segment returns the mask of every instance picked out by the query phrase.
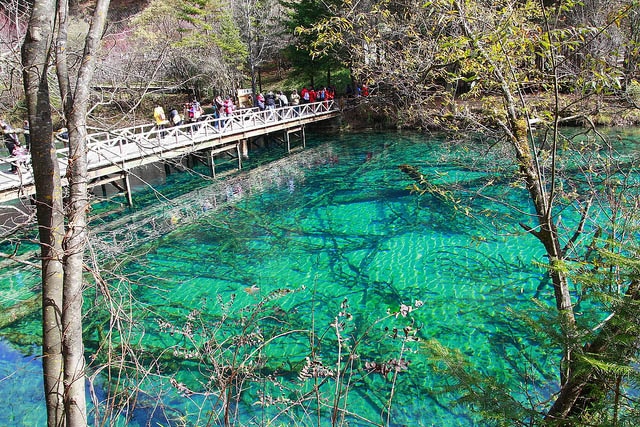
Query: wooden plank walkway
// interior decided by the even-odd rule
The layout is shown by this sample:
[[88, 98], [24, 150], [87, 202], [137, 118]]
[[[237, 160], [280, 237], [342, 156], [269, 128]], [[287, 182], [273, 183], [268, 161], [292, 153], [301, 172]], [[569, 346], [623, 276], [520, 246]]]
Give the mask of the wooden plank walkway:
[[[166, 161], [200, 151], [207, 151], [210, 155], [236, 149], [240, 169], [242, 156], [240, 145], [242, 141], [277, 132], [292, 132], [303, 129], [306, 124], [337, 117], [341, 114], [332, 100], [310, 104], [284, 107], [261, 111], [254, 108], [235, 111], [234, 116], [216, 119], [212, 116], [203, 116], [202, 120], [195, 124], [189, 123], [159, 131], [153, 123], [128, 128], [89, 133], [87, 144], [88, 178], [93, 186], [102, 184], [124, 178], [131, 169], [152, 163]], [[27, 197], [35, 193], [35, 189], [29, 158], [26, 166], [20, 167], [20, 174], [9, 174], [10, 165], [16, 158], [0, 158], [0, 203]], [[65, 177], [68, 161], [68, 148], [57, 150], [61, 176]], [[63, 177], [63, 186], [67, 182]]]

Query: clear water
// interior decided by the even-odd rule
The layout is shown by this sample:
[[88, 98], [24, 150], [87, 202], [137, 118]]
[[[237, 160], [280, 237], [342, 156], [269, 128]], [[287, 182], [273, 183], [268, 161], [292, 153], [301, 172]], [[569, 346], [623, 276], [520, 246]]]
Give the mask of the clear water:
[[[518, 327], [510, 310], [535, 316], [542, 309], [531, 301], [535, 296], [548, 304], [553, 296], [541, 270], [531, 262], [543, 260], [540, 246], [517, 225], [525, 216], [498, 204], [467, 196], [488, 177], [473, 167], [472, 153], [445, 146], [440, 138], [418, 135], [364, 133], [310, 140], [311, 147], [271, 166], [257, 166], [268, 159], [257, 155], [251, 172], [210, 184], [193, 175], [177, 174], [158, 186], [182, 194], [171, 202], [141, 193], [138, 208], [96, 224], [96, 233], [109, 243], [96, 247], [115, 274], [104, 274], [109, 284], [110, 300], [92, 289], [87, 292], [87, 354], [95, 355], [94, 368], [106, 359], [104, 348], [97, 347], [110, 325], [104, 309], [112, 301], [131, 301], [132, 310], [121, 314], [129, 330], [114, 333], [114, 342], [126, 338], [135, 344], [129, 353], [114, 349], [112, 355], [151, 366], [146, 376], [134, 378], [142, 390], [137, 411], [128, 411], [126, 425], [184, 425], [221, 425], [223, 406], [215, 379], [233, 372], [239, 382], [225, 390], [243, 388], [239, 398], [232, 397], [230, 418], [238, 425], [331, 425], [332, 407], [340, 407], [349, 426], [372, 425], [364, 420], [397, 426], [474, 426], [488, 423], [464, 405], [455, 405], [456, 390], [443, 391], [450, 382], [446, 375], [433, 370], [425, 342], [434, 339], [462, 353], [475, 370], [500, 382], [517, 399], [530, 392], [541, 402], [555, 388], [559, 353], [545, 353], [528, 331]], [[38, 353], [22, 335], [38, 338], [37, 314], [1, 331], [11, 344], [0, 342], [0, 400], [15, 404], [0, 414], [0, 425], [12, 424], [14, 419], [29, 420], [26, 425], [44, 425], [44, 410], [39, 397], [37, 359], [16, 354]], [[455, 204], [431, 195], [419, 196], [406, 190], [412, 182], [397, 166], [409, 162], [441, 184], [456, 182], [461, 205], [472, 208], [468, 213]], [[29, 268], [2, 274], [3, 307], [29, 297], [34, 276]], [[506, 189], [496, 188], [496, 196], [529, 210], [521, 192]], [[399, 373], [370, 372], [373, 361], [380, 367], [392, 360], [408, 361]], [[332, 377], [313, 375], [307, 359], [317, 360], [316, 368], [334, 372]], [[117, 386], [101, 380], [100, 397]], [[413, 309], [406, 317], [394, 314], [404, 305]], [[340, 367], [339, 391], [335, 379], [336, 367]]]

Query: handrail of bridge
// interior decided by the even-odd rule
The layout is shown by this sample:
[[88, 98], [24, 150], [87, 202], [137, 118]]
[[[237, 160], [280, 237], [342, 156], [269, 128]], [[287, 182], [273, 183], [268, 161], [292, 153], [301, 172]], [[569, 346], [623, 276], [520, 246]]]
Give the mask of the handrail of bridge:
[[[138, 155], [161, 154], [167, 145], [171, 144], [171, 148], [179, 148], [202, 141], [268, 126], [276, 122], [292, 121], [315, 116], [323, 115], [335, 110], [337, 104], [332, 100], [313, 103], [294, 105], [262, 110], [256, 108], [238, 109], [231, 116], [215, 118], [212, 114], [204, 115], [198, 122], [189, 122], [176, 126], [169, 126], [160, 130], [155, 124], [151, 123], [118, 129], [93, 132], [87, 135], [87, 147], [89, 151], [98, 155], [98, 161], [89, 161], [89, 168], [93, 169], [127, 160], [127, 146], [136, 145]], [[69, 148], [57, 149], [58, 158], [65, 163], [68, 156]], [[0, 163], [9, 163], [17, 161], [16, 157], [0, 158]]]

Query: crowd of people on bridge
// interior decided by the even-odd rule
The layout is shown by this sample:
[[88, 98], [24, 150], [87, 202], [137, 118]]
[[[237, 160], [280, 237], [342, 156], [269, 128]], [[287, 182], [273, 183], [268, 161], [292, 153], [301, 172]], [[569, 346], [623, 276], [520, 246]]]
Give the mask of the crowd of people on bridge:
[[274, 109], [279, 107], [294, 106], [298, 106], [301, 104], [307, 104], [316, 102], [329, 101], [335, 98], [335, 87], [323, 87], [316, 91], [312, 86], [308, 88], [304, 86], [299, 93], [295, 88], [291, 93], [289, 97], [282, 91], [275, 92], [271, 90], [265, 94], [259, 92], [256, 97], [256, 101], [255, 105], [261, 110]]
[[[231, 95], [218, 95], [209, 103], [204, 103], [208, 106], [206, 110], [198, 100], [194, 98], [183, 106], [182, 112], [171, 106], [167, 117], [163, 107], [157, 104], [154, 110], [154, 119], [158, 135], [163, 138], [166, 134], [165, 129], [169, 126], [178, 126], [188, 123], [198, 126], [197, 122], [209, 116], [219, 120], [214, 121], [216, 128], [226, 118], [232, 117], [237, 110], [239, 105], [248, 105], [235, 100]], [[281, 90], [276, 91], [270, 90], [265, 93], [261, 92], [257, 94], [253, 100], [249, 98], [248, 104], [257, 107], [259, 111], [272, 110], [281, 107], [294, 106], [296, 113], [300, 111], [298, 107], [303, 104], [309, 104], [317, 102], [327, 102], [335, 99], [336, 90], [333, 86], [322, 87], [315, 91], [314, 86], [305, 87], [298, 92], [295, 88], [288, 96]]]
[[[199, 128], [198, 122], [205, 119], [205, 109], [196, 97], [184, 104], [181, 112], [175, 107], [170, 107], [168, 116], [165, 115], [164, 108], [157, 103], [153, 113], [155, 126], [158, 131], [158, 135], [163, 139], [166, 134], [166, 128], [169, 126], [179, 126], [190, 123], [192, 124], [191, 129], [196, 130]], [[210, 111], [208, 115], [216, 119], [231, 117], [236, 109], [236, 106], [231, 96], [223, 97], [219, 95], [213, 100], [208, 108]], [[215, 121], [215, 126], [219, 127], [219, 122]]]
[[[239, 91], [237, 98], [232, 95], [218, 95], [209, 101], [205, 100], [202, 104], [195, 98], [184, 104], [181, 110], [170, 106], [168, 116], [165, 116], [164, 109], [158, 104], [154, 110], [154, 118], [159, 137], [164, 138], [167, 126], [178, 126], [191, 123], [191, 130], [198, 130], [200, 121], [211, 117], [216, 128], [222, 127], [239, 109], [256, 108], [260, 111], [268, 112], [277, 108], [291, 106], [296, 115], [300, 113], [305, 104], [323, 103], [327, 107], [330, 101], [336, 100], [337, 92], [335, 86], [321, 86], [317, 89], [312, 85], [302, 87], [299, 91], [294, 89], [289, 92], [281, 90], [272, 90], [257, 93], [254, 98], [250, 93]], [[369, 96], [370, 90], [366, 83], [347, 84], [344, 93], [345, 98], [356, 98]], [[276, 116], [269, 115], [267, 118]]]
[[[18, 127], [14, 128], [8, 121], [0, 118], [0, 128], [2, 132], [2, 137], [10, 159], [8, 159], [4, 162], [10, 163], [11, 167], [10, 171], [2, 171], [12, 174], [18, 174], [23, 166], [28, 166], [30, 154], [31, 146], [30, 126], [28, 120], [24, 120], [22, 124], [22, 128]], [[53, 133], [52, 145], [57, 141], [60, 142], [64, 147], [68, 147], [69, 137], [68, 129], [65, 127], [61, 127]]]

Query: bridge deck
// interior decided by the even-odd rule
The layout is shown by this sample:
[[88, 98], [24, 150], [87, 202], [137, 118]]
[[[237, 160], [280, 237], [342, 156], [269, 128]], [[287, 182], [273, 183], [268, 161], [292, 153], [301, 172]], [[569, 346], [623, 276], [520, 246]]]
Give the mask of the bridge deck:
[[[88, 179], [95, 185], [106, 182], [111, 174], [123, 174], [136, 167], [177, 158], [198, 151], [209, 150], [213, 153], [237, 148], [240, 141], [275, 132], [292, 130], [308, 124], [338, 116], [339, 112], [331, 101], [260, 111], [256, 109], [238, 110], [230, 117], [216, 119], [212, 116], [204, 116], [201, 121], [167, 128], [163, 131], [158, 130], [153, 124], [148, 124], [121, 129], [90, 133], [87, 142]], [[35, 189], [29, 158], [18, 174], [7, 173], [11, 162], [15, 162], [17, 158], [0, 158], [0, 203], [35, 194]], [[61, 177], [65, 176], [68, 160], [68, 148], [57, 150]], [[63, 185], [67, 184], [63, 177]]]

